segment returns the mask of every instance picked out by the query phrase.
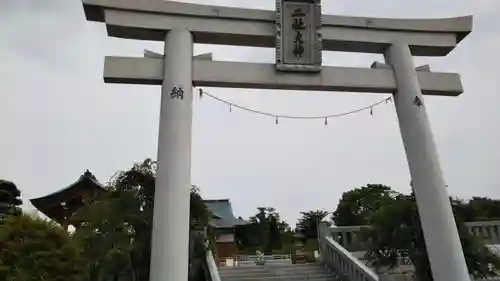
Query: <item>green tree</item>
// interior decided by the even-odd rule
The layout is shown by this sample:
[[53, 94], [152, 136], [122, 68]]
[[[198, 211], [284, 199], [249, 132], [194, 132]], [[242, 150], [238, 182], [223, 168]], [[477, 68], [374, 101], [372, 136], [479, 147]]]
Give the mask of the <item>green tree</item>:
[[258, 207], [257, 212], [254, 216], [250, 217], [249, 221], [255, 226], [253, 234], [256, 237], [255, 241], [257, 246], [257, 250], [266, 252], [266, 249], [268, 245], [269, 235], [269, 214], [275, 212], [275, 208], [265, 207]]
[[[385, 200], [383, 205], [378, 208], [370, 217], [370, 227], [363, 230], [362, 235], [365, 241], [369, 241], [366, 257], [377, 270], [384, 268], [393, 268], [398, 265], [400, 258], [409, 258], [414, 266], [416, 275], [420, 281], [433, 281], [432, 274], [427, 254], [425, 242], [415, 199], [413, 194], [408, 196], [400, 194], [389, 200]], [[457, 217], [456, 219], [460, 237], [469, 271], [475, 278], [485, 278], [495, 276], [495, 271], [500, 270], [500, 260], [489, 251], [481, 241], [471, 235], [461, 218]]]
[[0, 217], [7, 215], [18, 215], [22, 213], [20, 207], [22, 204], [22, 200], [20, 199], [21, 193], [15, 184], [12, 182], [0, 179]]
[[356, 226], [369, 224], [371, 215], [383, 205], [385, 201], [390, 200], [397, 194], [387, 186], [379, 184], [368, 184], [368, 185], [345, 192], [344, 192], [332, 217], [334, 224], [338, 226]]
[[496, 220], [500, 220], [500, 200], [488, 198], [480, 197], [474, 197], [470, 200], [464, 200], [457, 198], [450, 198], [451, 203], [456, 216], [457, 215], [460, 216], [463, 220], [469, 222], [473, 221]]
[[[238, 246], [239, 252], [246, 254], [254, 254], [257, 250], [261, 249], [260, 245], [261, 237], [258, 235], [259, 231], [259, 225], [254, 222], [250, 224], [236, 227], [235, 232], [235, 240]], [[242, 219], [241, 217], [238, 219]]]
[[454, 198], [450, 197], [450, 203], [455, 216], [460, 218], [467, 222], [475, 221], [476, 217], [474, 210], [470, 207], [469, 202], [469, 201], [458, 198]]
[[265, 247], [265, 252], [270, 253], [272, 253], [274, 249], [275, 250], [280, 250], [283, 246], [281, 237], [282, 235], [282, 231], [280, 228], [280, 221], [279, 216], [274, 215], [270, 215], [268, 219], [269, 228], [268, 232], [267, 243]]
[[327, 223], [325, 224], [330, 225], [330, 222], [326, 221], [325, 220], [329, 213], [328, 211], [322, 210], [312, 210], [314, 211], [302, 212], [300, 217], [296, 226], [296, 231], [302, 233], [306, 239], [318, 239], [318, 227], [320, 222]]
[[[86, 280], [104, 281], [109, 280], [114, 280], [119, 277], [125, 278], [127, 280], [135, 280], [136, 276], [141, 274], [141, 268], [138, 264], [134, 264], [137, 260], [137, 253], [133, 250], [140, 251], [139, 240], [134, 244], [133, 242], [136, 232], [130, 222], [137, 219], [135, 213], [125, 210], [127, 204], [132, 209], [134, 205], [138, 205], [135, 198], [132, 199], [128, 196], [124, 195], [120, 198], [103, 198], [80, 210], [74, 218], [75, 223], [78, 219], [79, 224], [75, 233], [75, 238], [79, 243], [83, 249], [83, 255], [86, 261], [86, 267], [85, 274]], [[140, 269], [136, 271], [138, 266]]]
[[468, 200], [468, 205], [474, 215], [474, 221], [493, 220], [500, 220], [500, 200], [490, 199], [492, 198], [477, 197], [473, 197], [469, 202]]
[[[114, 280], [118, 278], [132, 281], [149, 279], [151, 234], [154, 202], [154, 192], [156, 173], [156, 163], [148, 158], [142, 163], [135, 165], [129, 170], [118, 173], [109, 184], [109, 191], [107, 195], [98, 198], [94, 201], [80, 209], [71, 220], [77, 229], [75, 237], [82, 244], [84, 249], [83, 254], [88, 262], [86, 271], [88, 280]], [[196, 187], [191, 187], [191, 229], [201, 229], [206, 226], [210, 216]], [[197, 263], [200, 253], [204, 253], [204, 247], [200, 248], [200, 243], [192, 243], [191, 264]], [[201, 268], [190, 266], [192, 277], [201, 276], [193, 270], [201, 271]]]
[[292, 232], [290, 227], [286, 222], [282, 221], [280, 216], [273, 207], [259, 207], [256, 214], [249, 219], [252, 225], [242, 230], [246, 232], [242, 235], [247, 238], [246, 242], [254, 247], [254, 250], [259, 250], [267, 253], [271, 253], [274, 251], [281, 251], [283, 247], [291, 243], [292, 237]]
[[47, 280], [60, 281], [75, 281], [82, 280], [81, 267], [80, 250], [69, 234], [60, 227], [53, 223], [38, 219], [32, 218], [26, 215], [20, 215], [16, 216], [10, 216], [5, 219], [4, 223], [0, 224], [0, 280], [11, 281], [43, 281]]

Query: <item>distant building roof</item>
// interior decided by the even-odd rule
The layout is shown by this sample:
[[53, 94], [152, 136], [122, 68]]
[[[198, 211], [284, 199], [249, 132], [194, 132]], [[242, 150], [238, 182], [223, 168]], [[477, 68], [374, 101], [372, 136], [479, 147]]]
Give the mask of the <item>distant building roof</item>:
[[76, 191], [77, 193], [81, 189], [86, 188], [84, 189], [90, 188], [95, 189], [106, 192], [106, 189], [96, 178], [88, 169], [84, 174], [80, 176], [78, 180], [68, 186], [64, 188], [49, 194], [42, 197], [36, 198], [30, 200], [33, 205], [38, 208], [36, 204], [47, 201], [64, 200], [68, 196]]
[[59, 222], [61, 222], [69, 217], [74, 211], [81, 206], [82, 194], [97, 194], [108, 191], [106, 189], [88, 169], [84, 174], [80, 176], [78, 180], [64, 188], [42, 197], [31, 199], [30, 201], [34, 207], [47, 216]]
[[248, 221], [236, 218], [234, 215], [231, 204], [229, 199], [221, 199], [217, 200], [203, 200], [208, 209], [213, 213], [214, 217], [210, 223], [213, 227], [218, 228], [233, 228], [237, 226], [251, 224]]

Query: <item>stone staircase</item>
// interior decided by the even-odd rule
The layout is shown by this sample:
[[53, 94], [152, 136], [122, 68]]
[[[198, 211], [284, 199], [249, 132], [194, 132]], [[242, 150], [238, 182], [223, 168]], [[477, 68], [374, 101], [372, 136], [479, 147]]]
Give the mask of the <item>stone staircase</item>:
[[227, 267], [218, 269], [222, 281], [300, 281], [304, 280], [313, 281], [340, 281], [335, 276], [331, 274], [321, 265], [316, 263], [304, 264], [293, 264], [290, 262], [286, 263], [282, 263], [276, 264], [272, 263], [264, 265], [250, 265], [235, 267]]

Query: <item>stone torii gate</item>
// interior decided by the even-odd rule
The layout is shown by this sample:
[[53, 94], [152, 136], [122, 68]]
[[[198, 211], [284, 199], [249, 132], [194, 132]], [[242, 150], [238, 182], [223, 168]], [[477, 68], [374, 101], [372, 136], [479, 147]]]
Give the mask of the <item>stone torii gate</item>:
[[[234, 8], [191, 4], [157, 0], [82, 0], [87, 20], [105, 23], [109, 36], [123, 38], [165, 42], [165, 56], [149, 55], [142, 57], [105, 57], [104, 82], [112, 83], [162, 85], [162, 92], [158, 149], [158, 165], [155, 200], [150, 281], [173, 281], [188, 280], [189, 204], [193, 86], [240, 88], [387, 93], [392, 93], [414, 188], [434, 279], [438, 281], [470, 281], [450, 204], [426, 110], [423, 95], [457, 96], [463, 92], [459, 74], [431, 73], [429, 66], [415, 67], [412, 56], [446, 56], [472, 30], [472, 17], [441, 19], [391, 19], [322, 15], [320, 0], [276, 0], [276, 11]], [[276, 48], [276, 64], [211, 61], [211, 57], [193, 58], [193, 43]], [[340, 51], [384, 54], [386, 64], [376, 62], [369, 68], [321, 66], [321, 51]]]

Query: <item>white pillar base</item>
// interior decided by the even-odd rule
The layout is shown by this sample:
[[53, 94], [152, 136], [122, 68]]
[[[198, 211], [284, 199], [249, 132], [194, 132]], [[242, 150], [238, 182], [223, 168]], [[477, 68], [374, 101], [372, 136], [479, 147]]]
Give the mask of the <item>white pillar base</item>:
[[155, 189], [154, 211], [151, 254], [150, 281], [188, 281], [189, 233], [190, 190], [192, 115], [192, 103], [193, 99], [192, 86], [192, 71], [193, 41], [191, 32], [182, 30], [172, 30], [166, 35], [165, 48], [164, 71], [165, 75], [162, 87], [158, 149], [158, 162]]
[[435, 281], [471, 281], [468, 272], [456, 226], [440, 165], [423, 98], [409, 47], [405, 44], [395, 43], [385, 53], [386, 62], [392, 66], [398, 86], [398, 90], [394, 95], [394, 100], [413, 185], [433, 276]]

